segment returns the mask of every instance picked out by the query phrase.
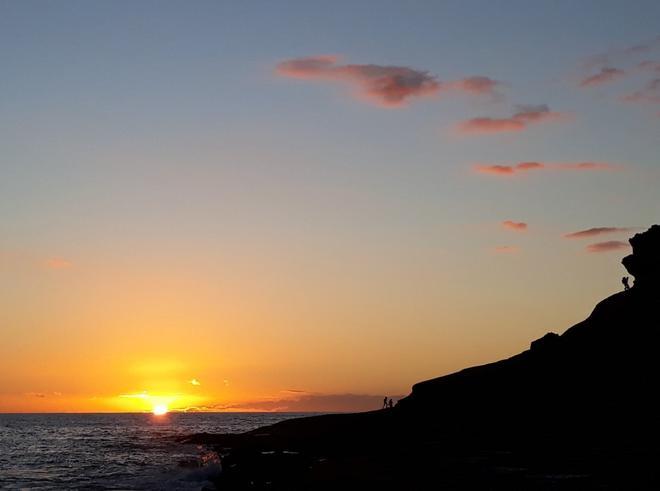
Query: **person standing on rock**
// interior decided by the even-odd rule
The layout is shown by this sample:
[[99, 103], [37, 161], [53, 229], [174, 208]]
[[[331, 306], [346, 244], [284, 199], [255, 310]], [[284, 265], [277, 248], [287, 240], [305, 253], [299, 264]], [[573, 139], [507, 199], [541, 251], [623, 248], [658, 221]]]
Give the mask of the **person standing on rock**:
[[383, 402], [383, 404], [382, 408], [385, 409], [388, 407], [388, 398], [389, 397], [385, 396]]
[[629, 277], [627, 276], [626, 276], [622, 278], [622, 282], [624, 286], [624, 290], [626, 291], [630, 289], [629, 281]]

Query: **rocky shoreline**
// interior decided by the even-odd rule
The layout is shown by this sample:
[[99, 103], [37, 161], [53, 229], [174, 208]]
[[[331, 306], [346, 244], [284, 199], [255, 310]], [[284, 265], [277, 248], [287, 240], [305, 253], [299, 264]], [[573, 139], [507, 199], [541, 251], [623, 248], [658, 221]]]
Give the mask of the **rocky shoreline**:
[[532, 343], [530, 349], [508, 359], [419, 383], [395, 408], [363, 413], [319, 416], [290, 420], [239, 435], [192, 435], [187, 441], [210, 445], [221, 455], [223, 471], [216, 483], [218, 489], [372, 489], [549, 489], [660, 489], [658, 438], [660, 434], [660, 413], [656, 393], [660, 377], [658, 354], [660, 335], [660, 225], [630, 239], [634, 252], [622, 261], [635, 280], [634, 287], [601, 301], [588, 318], [560, 335], [551, 333]]

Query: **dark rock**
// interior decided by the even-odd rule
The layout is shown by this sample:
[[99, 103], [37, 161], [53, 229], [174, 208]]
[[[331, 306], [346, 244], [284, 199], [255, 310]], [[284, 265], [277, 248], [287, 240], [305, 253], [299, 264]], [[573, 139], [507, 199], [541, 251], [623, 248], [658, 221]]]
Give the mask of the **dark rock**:
[[541, 338], [532, 342], [530, 348], [532, 352], [546, 352], [556, 347], [560, 341], [560, 337], [558, 334], [550, 332], [545, 335]]
[[629, 273], [635, 277], [635, 281], [634, 286], [638, 288], [649, 288], [660, 289], [660, 225], [654, 225], [649, 229], [642, 233], [637, 234], [629, 240], [633, 250], [633, 253], [622, 260], [622, 263]]

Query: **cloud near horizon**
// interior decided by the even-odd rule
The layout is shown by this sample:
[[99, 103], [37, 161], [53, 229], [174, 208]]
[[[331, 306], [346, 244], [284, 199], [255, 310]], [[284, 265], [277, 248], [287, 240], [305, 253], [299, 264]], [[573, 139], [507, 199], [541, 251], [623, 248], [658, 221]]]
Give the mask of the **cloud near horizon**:
[[613, 251], [617, 251], [629, 248], [630, 246], [627, 242], [619, 241], [605, 241], [607, 242], [602, 242], [591, 244], [586, 247], [586, 251], [590, 253], [600, 253]]
[[523, 162], [514, 165], [505, 165], [497, 164], [489, 165], [477, 164], [473, 166], [474, 171], [480, 174], [494, 175], [499, 176], [511, 176], [524, 173], [531, 171], [544, 170], [585, 171], [614, 170], [620, 167], [609, 163], [601, 162], [584, 162], [562, 163]]
[[131, 399], [132, 398], [143, 399], [147, 399], [150, 397], [147, 391], [143, 391], [138, 393], [134, 393], [120, 394], [119, 397], [122, 398], [127, 398]]
[[407, 106], [410, 99], [435, 96], [442, 92], [453, 91], [481, 95], [494, 95], [499, 82], [484, 76], [474, 76], [450, 82], [441, 82], [433, 75], [426, 71], [418, 70], [403, 66], [396, 66], [369, 64], [339, 64], [340, 56], [326, 55], [285, 60], [276, 65], [275, 71], [279, 76], [305, 80], [347, 83], [355, 88], [357, 97], [382, 107], [394, 108]]
[[55, 397], [61, 397], [62, 393], [58, 391], [54, 391], [49, 393], [43, 392], [29, 392], [25, 393], [25, 396], [32, 397], [40, 398]]
[[516, 111], [511, 117], [503, 118], [479, 117], [469, 119], [456, 124], [455, 129], [458, 133], [465, 134], [491, 134], [513, 132], [519, 132], [527, 130], [530, 125], [547, 122], [567, 120], [569, 114], [551, 111], [548, 105], [544, 104], [540, 105], [520, 105], [516, 106]]
[[637, 229], [633, 227], [594, 227], [592, 228], [583, 230], [566, 234], [562, 237], [569, 239], [577, 239], [588, 238], [602, 235], [607, 234], [618, 233], [631, 232]]
[[509, 220], [506, 220], [501, 223], [502, 227], [508, 230], [516, 231], [518, 232], [522, 232], [527, 231], [528, 227], [528, 224], [524, 222], [517, 222]]

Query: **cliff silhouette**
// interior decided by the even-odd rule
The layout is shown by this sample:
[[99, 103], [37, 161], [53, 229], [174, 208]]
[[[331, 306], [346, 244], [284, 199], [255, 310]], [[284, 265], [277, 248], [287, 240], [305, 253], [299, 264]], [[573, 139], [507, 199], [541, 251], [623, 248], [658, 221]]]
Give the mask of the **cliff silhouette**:
[[576, 413], [585, 412], [591, 417], [598, 417], [608, 412], [641, 412], [655, 406], [658, 357], [660, 330], [660, 226], [656, 225], [630, 239], [633, 252], [621, 261], [635, 280], [633, 288], [613, 295], [600, 302], [588, 318], [560, 334], [550, 333], [531, 343], [530, 349], [511, 358], [487, 365], [469, 368], [457, 373], [416, 384], [408, 397], [400, 402], [407, 410], [424, 411], [440, 408], [447, 412], [458, 411], [479, 414], [483, 405], [489, 405], [487, 417], [524, 418], [531, 412], [535, 414], [554, 414], [558, 419], [563, 411], [570, 408], [571, 416], [576, 418]]
[[632, 251], [621, 263], [635, 279], [633, 287], [600, 301], [588, 318], [560, 334], [550, 333], [532, 342], [529, 349], [510, 358], [415, 384], [411, 393], [392, 409], [363, 413], [320, 416], [290, 420], [240, 435], [194, 435], [190, 440], [214, 445], [223, 456], [223, 471], [218, 484], [227, 489], [364, 489], [376, 486], [393, 489], [660, 489], [660, 473], [657, 469], [660, 408], [657, 398], [660, 379], [660, 226], [656, 225], [630, 239]]

